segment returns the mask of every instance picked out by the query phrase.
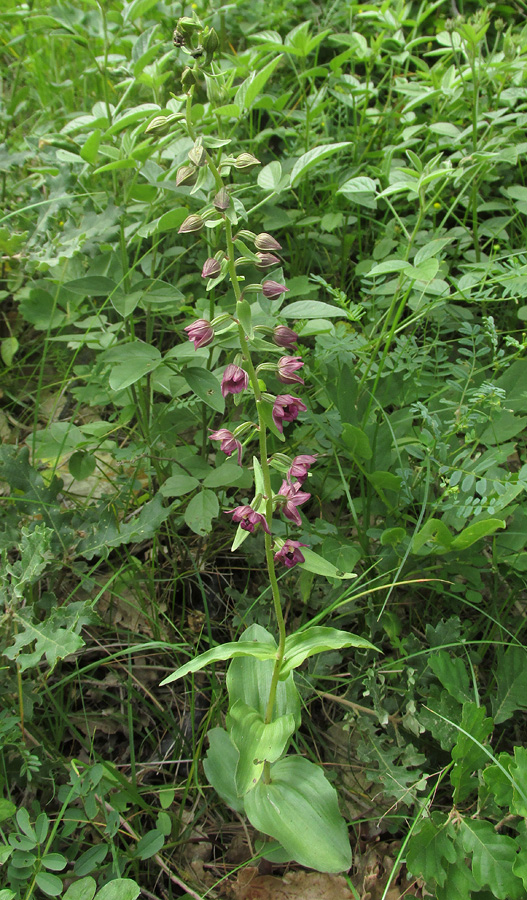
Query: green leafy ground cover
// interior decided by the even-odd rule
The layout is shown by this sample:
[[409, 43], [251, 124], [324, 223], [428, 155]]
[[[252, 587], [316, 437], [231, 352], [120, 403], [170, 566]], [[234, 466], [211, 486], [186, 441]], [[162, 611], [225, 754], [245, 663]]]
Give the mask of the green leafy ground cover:
[[[204, 210], [214, 181], [195, 154], [203, 147], [224, 173], [237, 220], [236, 248], [248, 283], [261, 278], [248, 232], [272, 234], [282, 246], [273, 276], [290, 290], [258, 308], [298, 332], [307, 408], [290, 434], [287, 453], [317, 453], [295, 538], [307, 546], [305, 564], [279, 572], [288, 632], [327, 625], [365, 639], [359, 648], [335, 643], [286, 674], [300, 696], [303, 722], [292, 743], [305, 773], [324, 772], [337, 792], [354, 854], [342, 897], [527, 898], [527, 789], [525, 648], [527, 349], [526, 181], [527, 41], [523, 3], [375, 2], [370, 4], [286, 2], [167, 4], [150, 0], [6, 3], [0, 15], [1, 118], [1, 488], [0, 900], [48, 896], [77, 900], [183, 896], [242, 896], [240, 876], [249, 866], [281, 876], [282, 862], [259, 863], [263, 849], [232, 784], [216, 794], [213, 746], [223, 753], [227, 689], [224, 645], [274, 629], [262, 534], [251, 535], [231, 553], [234, 531], [223, 511], [251, 501], [254, 472], [248, 434], [243, 467], [209, 441], [211, 430], [240, 423], [250, 402], [225, 403], [220, 374], [236, 353], [231, 333], [196, 351], [183, 329], [196, 319], [232, 314], [236, 298], [228, 279], [200, 277], [204, 261], [222, 249], [214, 218], [199, 232], [179, 233], [184, 220]], [[171, 42], [176, 20], [194, 14], [218, 35], [219, 46], [189, 94], [181, 80], [189, 56]], [[230, 708], [231, 731], [262, 745], [262, 724], [240, 705]], [[259, 783], [244, 808], [268, 835], [277, 827]], [[297, 820], [290, 840], [295, 860], [310, 866], [296, 846], [305, 824]], [[216, 664], [200, 673], [190, 660], [209, 650]], [[243, 154], [255, 156], [258, 166], [224, 163]], [[269, 436], [271, 454], [284, 451], [277, 430]], [[293, 536], [289, 522], [276, 522], [278, 538]], [[240, 657], [228, 671], [249, 678]]]

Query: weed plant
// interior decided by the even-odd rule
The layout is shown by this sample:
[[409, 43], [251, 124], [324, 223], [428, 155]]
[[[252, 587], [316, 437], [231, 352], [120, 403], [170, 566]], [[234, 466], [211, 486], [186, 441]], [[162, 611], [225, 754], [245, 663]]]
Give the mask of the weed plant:
[[[48, 896], [77, 900], [179, 896], [221, 896], [227, 879], [240, 891], [243, 868], [345, 870], [350, 897], [527, 898], [527, 792], [525, 646], [527, 349], [527, 291], [525, 154], [527, 33], [522, 4], [282, 2], [167, 4], [156, 0], [6, 3], [0, 14], [1, 332], [0, 477], [1, 499], [0, 900]], [[214, 744], [237, 728], [232, 695], [248, 677], [244, 656], [224, 667], [228, 647], [279, 637], [265, 566], [275, 554], [285, 634], [355, 634], [355, 649], [334, 642], [287, 675], [302, 708], [302, 727], [287, 731], [292, 757], [327, 779], [352, 843], [353, 864], [302, 855], [303, 823], [294, 818], [288, 855], [265, 845], [262, 834], [285, 840], [239, 801], [239, 783], [221, 784], [214, 767]], [[279, 505], [295, 499], [279, 489], [298, 456], [317, 457], [302, 479], [306, 500], [281, 516]], [[304, 364], [278, 373], [294, 379], [279, 386], [277, 363], [285, 355]], [[239, 720], [240, 743], [255, 732], [246, 709]], [[274, 406], [288, 392], [301, 403], [290, 426], [291, 403]], [[234, 532], [228, 512], [259, 529]], [[252, 375], [243, 342], [250, 334], [256, 361]], [[269, 403], [257, 421], [254, 398]], [[198, 672], [199, 653], [215, 663]], [[263, 783], [271, 759], [261, 757]]]

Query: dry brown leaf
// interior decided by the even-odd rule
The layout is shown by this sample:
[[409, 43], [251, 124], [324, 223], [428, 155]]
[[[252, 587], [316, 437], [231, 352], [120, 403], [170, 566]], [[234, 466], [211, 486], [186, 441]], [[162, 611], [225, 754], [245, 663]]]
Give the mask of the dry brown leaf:
[[239, 872], [236, 881], [231, 886], [232, 893], [236, 900], [352, 900], [353, 896], [348, 887], [346, 880], [343, 876], [326, 874], [316, 872], [294, 871], [286, 873], [282, 878], [273, 876], [259, 875], [256, 868], [247, 867]]

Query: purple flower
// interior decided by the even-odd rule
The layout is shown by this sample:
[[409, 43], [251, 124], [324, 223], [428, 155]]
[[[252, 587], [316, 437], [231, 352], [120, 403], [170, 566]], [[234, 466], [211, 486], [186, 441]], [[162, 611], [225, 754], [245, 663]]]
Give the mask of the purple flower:
[[291, 485], [288, 481], [283, 481], [282, 485], [279, 491], [279, 496], [286, 497], [286, 503], [281, 504], [280, 510], [286, 518], [294, 522], [297, 526], [301, 526], [301, 517], [296, 507], [304, 503], [310, 498], [311, 494], [300, 490], [302, 484], [298, 481]]
[[294, 357], [283, 356], [278, 361], [278, 369], [277, 376], [280, 382], [287, 384], [299, 383], [303, 385], [304, 381], [300, 375], [296, 374], [296, 370], [302, 368], [303, 362], [300, 356]]
[[276, 299], [282, 294], [289, 291], [287, 287], [273, 280], [265, 280], [262, 285], [262, 291], [264, 295], [267, 299]]
[[294, 458], [287, 474], [287, 479], [290, 480], [295, 478], [302, 484], [307, 477], [308, 472], [310, 468], [316, 461], [317, 457], [314, 455], [303, 454]]
[[237, 452], [238, 458], [238, 465], [241, 465], [242, 453], [242, 446], [241, 444], [228, 429], [222, 428], [210, 434], [210, 439], [221, 441], [220, 448], [227, 456], [231, 456], [235, 452]]
[[208, 258], [205, 262], [202, 270], [201, 277], [206, 279], [215, 277], [220, 274], [221, 270], [221, 263], [217, 259], [213, 258]]
[[294, 567], [296, 564], [305, 562], [305, 558], [299, 548], [308, 546], [297, 541], [287, 539], [282, 546], [274, 555], [274, 560], [277, 564], [281, 563], [290, 568]]
[[258, 263], [255, 264], [258, 269], [265, 269], [280, 263], [280, 259], [271, 253], [258, 252], [256, 255], [258, 258]]
[[229, 208], [230, 202], [230, 198], [228, 193], [225, 188], [221, 188], [219, 192], [215, 196], [213, 200], [213, 204], [215, 208], [222, 212]]
[[280, 395], [275, 398], [272, 414], [273, 420], [278, 430], [283, 434], [283, 423], [293, 421], [297, 418], [300, 411], [307, 411], [307, 406], [301, 400], [290, 395]]
[[195, 350], [208, 345], [214, 340], [214, 331], [210, 323], [204, 319], [199, 319], [183, 329], [187, 333], [189, 340], [193, 341], [194, 343]]
[[228, 364], [223, 374], [221, 386], [221, 393], [224, 398], [230, 393], [235, 394], [240, 393], [248, 387], [248, 374], [241, 368], [233, 364]]
[[282, 249], [281, 246], [277, 240], [267, 233], [260, 233], [255, 237], [254, 242], [256, 249], [260, 251], [273, 251]]
[[267, 534], [271, 533], [264, 515], [255, 511], [248, 505], [242, 505], [233, 510], [225, 511], [227, 514], [231, 514], [233, 518], [232, 521], [240, 524], [241, 528], [252, 533], [259, 525]]
[[285, 348], [292, 347], [298, 340], [298, 334], [287, 326], [279, 325], [274, 328], [273, 335], [273, 341], [277, 346]]

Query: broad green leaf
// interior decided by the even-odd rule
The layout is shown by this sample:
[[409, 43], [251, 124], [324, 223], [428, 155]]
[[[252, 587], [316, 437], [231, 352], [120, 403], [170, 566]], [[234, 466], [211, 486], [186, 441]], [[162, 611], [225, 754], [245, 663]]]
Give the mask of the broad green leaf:
[[312, 300], [302, 300], [291, 303], [280, 310], [280, 315], [286, 318], [299, 319], [323, 319], [339, 317], [343, 319], [347, 318], [345, 311], [338, 307], [324, 302]]
[[104, 360], [114, 363], [117, 356], [118, 364], [112, 367], [109, 378], [110, 387], [116, 391], [122, 390], [136, 382], [146, 375], [154, 371], [161, 363], [161, 353], [157, 348], [140, 341], [134, 341], [104, 354]]
[[500, 752], [495, 758], [497, 763], [486, 766], [482, 774], [485, 784], [493, 795], [497, 805], [508, 808], [512, 805], [513, 787], [512, 777], [510, 773], [510, 767], [513, 761], [512, 757], [507, 752]]
[[428, 882], [432, 880], [438, 885], [444, 885], [447, 874], [447, 864], [456, 862], [457, 854], [454, 845], [455, 833], [452, 823], [442, 814], [435, 812], [430, 818], [422, 819], [418, 826], [412, 833], [407, 846], [406, 861], [409, 871]]
[[477, 781], [471, 774], [486, 764], [488, 757], [481, 745], [487, 740], [493, 729], [493, 719], [486, 716], [486, 709], [482, 706], [478, 707], [474, 702], [468, 701], [463, 704], [463, 713], [460, 725], [467, 734], [459, 730], [457, 740], [452, 752], [452, 758], [455, 764], [450, 774], [450, 779], [454, 789], [454, 803], [463, 802], [477, 786]]
[[306, 547], [302, 547], [302, 552], [305, 562], [299, 563], [299, 567], [305, 570], [322, 576], [328, 578], [348, 579], [357, 577], [355, 573], [341, 571], [338, 567], [328, 560]]
[[423, 548], [425, 544], [430, 543], [434, 544], [434, 550], [426, 548], [426, 552], [431, 552], [444, 553], [448, 551], [453, 539], [453, 535], [445, 524], [440, 520], [431, 517], [414, 537], [412, 543], [412, 552], [417, 553]]
[[5, 366], [10, 368], [14, 357], [19, 347], [19, 343], [16, 337], [11, 336], [2, 340], [0, 346], [0, 354]]
[[234, 102], [242, 109], [250, 110], [256, 98], [262, 91], [281, 59], [281, 55], [276, 55], [264, 68], [258, 71], [253, 71], [244, 82], [240, 85], [234, 98]]
[[472, 872], [480, 888], [489, 887], [492, 892], [498, 900], [521, 900], [524, 896], [524, 889], [521, 879], [513, 873], [513, 865], [517, 859], [517, 842], [507, 835], [497, 833], [490, 822], [464, 817], [460, 822], [460, 835], [465, 851], [472, 856]]
[[175, 474], [168, 478], [160, 488], [161, 495], [165, 497], [177, 497], [182, 496], [196, 489], [200, 483], [197, 478], [187, 474], [181, 470], [181, 474]]
[[291, 756], [280, 760], [271, 766], [271, 780], [268, 785], [261, 781], [245, 796], [245, 811], [253, 827], [277, 840], [291, 857], [301, 865], [323, 872], [343, 872], [350, 868], [352, 859], [346, 825], [339, 811], [336, 790], [329, 784], [320, 768], [303, 757]]
[[202, 764], [208, 781], [228, 806], [238, 812], [244, 812], [244, 804], [242, 799], [238, 796], [236, 788], [235, 775], [239, 755], [227, 732], [223, 728], [217, 727], [208, 732], [209, 748]]
[[163, 215], [157, 220], [155, 228], [152, 233], [155, 234], [161, 233], [177, 229], [188, 215], [188, 210], [182, 207], [176, 207]]
[[312, 167], [342, 149], [351, 145], [352, 142], [346, 141], [332, 144], [321, 145], [310, 150], [301, 156], [295, 163], [291, 172], [291, 187], [295, 187], [298, 183]]
[[459, 534], [453, 539], [450, 545], [450, 549], [455, 550], [463, 550], [469, 547], [477, 541], [496, 532], [498, 529], [506, 527], [506, 521], [495, 518], [488, 518], [490, 519], [479, 520], [469, 525]]
[[113, 280], [105, 276], [94, 275], [92, 276], [85, 276], [65, 283], [64, 288], [76, 294], [84, 296], [107, 296], [115, 290], [117, 286]]
[[83, 451], [76, 451], [70, 458], [68, 462], [68, 467], [71, 475], [77, 480], [83, 480], [90, 477], [95, 470], [96, 464], [96, 459], [93, 454]]
[[525, 649], [517, 645], [511, 645], [506, 651], [498, 656], [497, 668], [495, 673], [497, 689], [492, 699], [492, 707], [495, 724], [500, 724], [510, 718], [516, 710], [527, 710], [527, 653]]
[[110, 549], [132, 542], [141, 542], [152, 538], [158, 531], [161, 525], [170, 516], [170, 508], [164, 507], [161, 494], [157, 493], [153, 499], [145, 504], [137, 515], [123, 523], [118, 521], [112, 508], [106, 509], [101, 517], [92, 527], [92, 531], [79, 544], [79, 553], [89, 560], [96, 556], [107, 556]]
[[76, 860], [74, 866], [74, 873], [80, 877], [85, 876], [96, 869], [104, 860], [108, 853], [108, 844], [102, 843], [91, 847], [79, 856]]
[[400, 491], [402, 481], [401, 477], [386, 471], [376, 471], [371, 473], [367, 473], [368, 480], [373, 484], [375, 488], [382, 490]]
[[263, 771], [265, 760], [275, 762], [285, 752], [291, 736], [295, 730], [295, 720], [292, 714], [276, 717], [270, 724], [265, 724], [263, 715], [239, 699], [229, 708], [229, 726], [230, 738], [240, 754], [236, 770], [236, 788], [239, 796], [243, 796], [255, 787]]
[[30, 821], [29, 813], [25, 807], [20, 807], [16, 813], [16, 820], [19, 827], [26, 836], [36, 843], [37, 839], [35, 831]]
[[455, 699], [462, 704], [466, 701], [470, 701], [473, 696], [470, 691], [470, 686], [469, 677], [464, 663], [462, 659], [458, 657], [451, 657], [447, 651], [439, 651], [435, 654], [430, 656], [429, 661], [429, 665], [432, 670], [441, 683]]
[[97, 168], [91, 174], [94, 176], [107, 172], [134, 168], [137, 168], [139, 164], [135, 159], [127, 158], [128, 159], [115, 160]]
[[[457, 858], [455, 862], [445, 866], [446, 876], [445, 884], [441, 886], [437, 886], [435, 892], [435, 900], [471, 900], [473, 894], [477, 889], [477, 884], [470, 869], [466, 864], [464, 851], [457, 840], [456, 846], [457, 854]], [[483, 895], [480, 894], [480, 900], [484, 900]]]
[[[154, 103], [145, 103], [129, 109], [117, 118], [107, 130], [103, 136], [105, 139], [114, 134], [125, 129], [139, 121], [144, 121], [148, 119], [153, 112], [159, 113], [160, 107]], [[103, 167], [95, 171], [101, 171], [105, 168]]]
[[195, 672], [214, 662], [246, 656], [262, 659], [275, 659], [277, 650], [270, 645], [257, 642], [227, 642], [201, 654], [180, 667], [176, 671], [161, 682], [162, 686], [183, 677], [187, 674]]
[[132, 22], [149, 12], [153, 7], [157, 4], [158, 0], [132, 0], [132, 2], [126, 3], [124, 5], [123, 20], [125, 23], [129, 21]]
[[2, 798], [0, 798], [0, 823], [8, 819], [13, 817], [16, 813], [16, 806], [12, 802]]
[[367, 276], [369, 278], [381, 275], [405, 271], [410, 271], [412, 268], [411, 264], [403, 260], [398, 258], [386, 260], [374, 266], [368, 271]]
[[97, 157], [99, 147], [101, 138], [101, 129], [95, 129], [88, 137], [80, 150], [80, 154], [83, 160], [93, 165]]
[[203, 536], [209, 533], [212, 528], [212, 520], [219, 515], [219, 504], [217, 494], [210, 490], [201, 490], [190, 501], [185, 511], [185, 522], [194, 533]]
[[127, 878], [118, 878], [106, 883], [96, 894], [95, 900], [135, 900], [141, 892], [141, 888], [134, 880]]
[[225, 408], [225, 401], [221, 393], [221, 384], [218, 378], [211, 372], [204, 368], [196, 366], [190, 366], [182, 370], [182, 374], [189, 386], [200, 399], [209, 406], [218, 412], [223, 413]]
[[371, 178], [363, 176], [359, 176], [349, 179], [344, 183], [343, 183], [336, 193], [342, 193], [350, 196], [356, 193], [371, 193], [375, 194], [376, 190], [376, 182]]
[[71, 883], [63, 896], [62, 900], [93, 900], [97, 886], [94, 878], [89, 875]]
[[274, 160], [264, 167], [258, 174], [257, 182], [262, 189], [268, 191], [273, 191], [277, 193], [282, 189], [280, 184], [282, 180], [282, 168], [281, 164], [278, 160]]
[[35, 877], [36, 883], [43, 893], [44, 893], [48, 896], [54, 897], [59, 895], [62, 891], [63, 885], [62, 879], [57, 876], [47, 872], [40, 871]]
[[369, 641], [345, 631], [323, 626], [312, 626], [302, 631], [291, 635], [286, 638], [284, 659], [281, 670], [281, 677], [301, 665], [304, 660], [318, 653], [348, 647], [356, 647], [362, 649], [376, 649]]
[[165, 837], [162, 832], [157, 829], [153, 829], [146, 833], [139, 841], [135, 849], [134, 855], [141, 860], [149, 859], [161, 850], [165, 842]]
[[[265, 716], [274, 667], [274, 658], [266, 659], [257, 659], [246, 657], [238, 657], [231, 662], [227, 673], [226, 682], [231, 706], [239, 700], [258, 711], [262, 717]], [[289, 676], [278, 683], [276, 693], [273, 715], [277, 717], [293, 714], [297, 729], [301, 726], [301, 703], [299, 694], [295, 684], [292, 671]], [[260, 625], [252, 624], [240, 637], [240, 642], [255, 641], [269, 645], [275, 655], [277, 647], [274, 637]]]
[[244, 479], [245, 473], [245, 469], [237, 464], [235, 460], [228, 460], [223, 463], [216, 469], [207, 475], [203, 483], [206, 488], [225, 488], [233, 486], [237, 484]]
[[61, 853], [47, 853], [42, 859], [42, 864], [46, 869], [54, 871], [61, 871], [68, 865], [68, 861]]
[[365, 432], [360, 428], [345, 422], [342, 427], [342, 442], [353, 457], [360, 459], [368, 460], [372, 458], [372, 451], [369, 439]]

